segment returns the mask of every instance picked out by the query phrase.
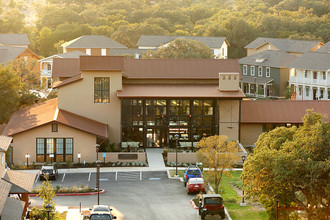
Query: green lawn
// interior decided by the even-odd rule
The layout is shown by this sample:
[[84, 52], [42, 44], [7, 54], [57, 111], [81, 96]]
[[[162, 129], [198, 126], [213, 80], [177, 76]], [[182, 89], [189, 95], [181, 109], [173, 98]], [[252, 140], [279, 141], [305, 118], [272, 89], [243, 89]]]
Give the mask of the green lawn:
[[[170, 172], [170, 176], [173, 177], [174, 177], [175, 173], [176, 175], [176, 170], [175, 169], [173, 170], [168, 171]], [[181, 170], [178, 170], [178, 175], [181, 177], [183, 177], [183, 172], [185, 171]]]
[[241, 197], [238, 196], [236, 192], [233, 188], [229, 183], [229, 182], [239, 188], [242, 188], [242, 181], [240, 178], [242, 171], [232, 171], [231, 173], [231, 177], [224, 175], [221, 182], [220, 186], [220, 193], [224, 200], [224, 204], [233, 220], [249, 219], [258, 220], [263, 220], [267, 218], [267, 213], [264, 211], [262, 211], [257, 208], [253, 206], [249, 206], [243, 207], [240, 206], [241, 201]]

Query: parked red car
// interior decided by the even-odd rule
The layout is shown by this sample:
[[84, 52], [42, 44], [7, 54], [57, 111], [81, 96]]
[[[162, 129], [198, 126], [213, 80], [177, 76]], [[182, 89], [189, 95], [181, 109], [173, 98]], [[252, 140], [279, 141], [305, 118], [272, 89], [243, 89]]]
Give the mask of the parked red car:
[[204, 182], [203, 178], [189, 178], [189, 179], [186, 186], [187, 192], [188, 194], [192, 193], [205, 192], [205, 189]]

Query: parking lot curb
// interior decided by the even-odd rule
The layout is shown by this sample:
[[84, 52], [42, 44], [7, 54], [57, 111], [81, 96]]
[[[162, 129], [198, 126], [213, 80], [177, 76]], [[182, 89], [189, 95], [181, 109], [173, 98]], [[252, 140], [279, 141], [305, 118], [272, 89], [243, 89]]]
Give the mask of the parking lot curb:
[[[99, 193], [97, 192], [91, 192], [89, 193], [58, 193], [54, 195], [57, 196], [81, 196], [92, 195], [96, 195]], [[29, 194], [29, 197], [35, 197], [39, 194]], [[99, 194], [102, 194], [106, 192], [106, 191], [102, 189], [103, 190], [100, 190]]]
[[194, 209], [198, 209], [198, 208], [195, 204], [193, 200], [192, 198], [190, 202]]

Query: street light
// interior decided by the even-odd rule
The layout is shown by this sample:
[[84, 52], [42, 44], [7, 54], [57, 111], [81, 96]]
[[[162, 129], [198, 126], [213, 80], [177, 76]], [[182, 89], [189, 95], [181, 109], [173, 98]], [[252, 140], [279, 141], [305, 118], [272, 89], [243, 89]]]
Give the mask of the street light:
[[45, 210], [46, 208], [48, 218], [46, 219], [50, 220], [50, 216], [49, 215], [51, 211], [52, 207], [50, 204], [48, 204], [45, 206]]
[[31, 156], [27, 153], [25, 156], [25, 157], [27, 161], [27, 168], [28, 166], [28, 160], [30, 157]]
[[97, 184], [97, 190], [98, 194], [96, 195], [98, 195], [97, 200], [97, 205], [99, 205], [99, 199], [100, 193], [99, 195], [100, 189], [100, 165], [101, 161], [97, 160], [96, 162], [97, 166], [97, 180], [96, 178]]
[[[242, 179], [243, 184], [242, 191], [242, 204], [241, 202], [240, 206], [246, 206], [244, 199], [244, 176]], [[247, 156], [243, 154], [242, 156], [241, 154], [241, 158], [243, 163], [242, 164], [244, 168], [244, 163], [246, 159]]]
[[279, 205], [279, 195], [276, 194], [274, 197], [276, 202], [276, 220], [279, 220], [279, 209], [278, 211]]
[[98, 153], [100, 146], [101, 145], [97, 144], [94, 146], [96, 147], [97, 159], [96, 163], [97, 167], [97, 171], [96, 184], [98, 192], [97, 203], [99, 206], [99, 193], [100, 189], [99, 191], [100, 186], [99, 181], [100, 183], [99, 177], [100, 179], [100, 165], [101, 161], [98, 160]]
[[179, 135], [177, 134], [175, 134], [176, 146], [176, 176], [178, 176], [178, 174], [177, 167], [178, 169], [177, 164], [177, 151], [178, 143]]

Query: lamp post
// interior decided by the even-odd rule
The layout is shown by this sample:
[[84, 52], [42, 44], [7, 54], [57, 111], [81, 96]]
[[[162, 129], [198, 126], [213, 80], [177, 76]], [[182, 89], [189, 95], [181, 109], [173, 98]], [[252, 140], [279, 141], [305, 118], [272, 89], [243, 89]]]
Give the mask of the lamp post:
[[80, 163], [81, 156], [80, 152], [77, 154], [78, 162], [79, 165]]
[[178, 164], [177, 159], [177, 151], [178, 143], [179, 135], [177, 134], [175, 134], [176, 146], [176, 176], [178, 176], [178, 174], [177, 167], [178, 169], [177, 164]]
[[98, 192], [97, 204], [99, 205], [99, 190], [100, 192], [99, 188], [100, 184], [99, 185], [100, 180], [99, 182], [100, 172], [100, 165], [101, 161], [98, 160], [98, 154], [100, 147], [100, 146], [101, 145], [97, 144], [94, 146], [96, 147], [97, 159], [96, 163], [97, 167], [97, 174], [96, 181], [96, 185]]
[[96, 149], [96, 152], [97, 156], [96, 154], [97, 160], [98, 162], [98, 154], [100, 147], [100, 145], [98, 144], [95, 145]]
[[276, 206], [276, 220], [279, 220], [279, 209], [278, 211], [279, 205], [279, 195], [276, 194], [274, 197], [275, 198]]
[[53, 154], [49, 154], [49, 156], [51, 159], [51, 165], [53, 162], [54, 154], [52, 153]]
[[50, 220], [50, 214], [52, 207], [50, 204], [47, 204], [45, 207], [45, 208], [47, 212], [47, 216], [48, 216], [47, 220]]
[[96, 183], [97, 187], [97, 193], [98, 191], [97, 196], [98, 194], [97, 199], [97, 205], [99, 205], [99, 199], [100, 193], [99, 195], [100, 189], [100, 165], [101, 161], [97, 160], [96, 162], [97, 166], [97, 179], [96, 177], [97, 185]]
[[[246, 206], [244, 199], [244, 178], [242, 178], [243, 185], [242, 190], [242, 204], [241, 202], [240, 206]], [[243, 154], [241, 157], [243, 166], [244, 168], [244, 163], [246, 159], [246, 155]]]
[[28, 166], [28, 160], [30, 157], [31, 156], [27, 153], [25, 156], [25, 157], [27, 161], [27, 168]]

